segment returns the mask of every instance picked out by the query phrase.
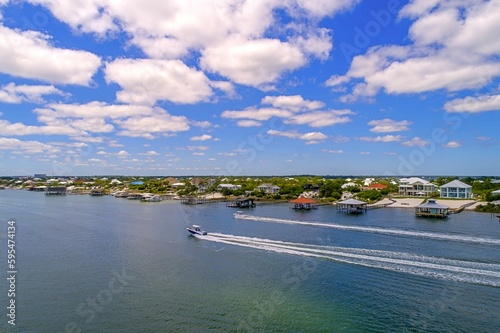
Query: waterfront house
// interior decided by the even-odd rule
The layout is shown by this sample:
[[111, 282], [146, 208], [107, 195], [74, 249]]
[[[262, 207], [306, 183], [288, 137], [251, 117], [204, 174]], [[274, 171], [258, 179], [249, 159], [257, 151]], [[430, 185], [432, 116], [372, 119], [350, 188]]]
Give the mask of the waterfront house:
[[426, 180], [416, 177], [411, 177], [409, 178], [404, 178], [400, 180], [400, 184], [398, 190], [398, 194], [401, 196], [417, 196], [421, 197], [430, 196], [433, 192], [437, 192], [437, 186]]
[[367, 211], [367, 203], [365, 202], [354, 199], [351, 199], [353, 198], [338, 202], [336, 205], [337, 212], [341, 212], [349, 214], [359, 214], [363, 213]]
[[434, 199], [429, 199], [426, 203], [419, 205], [415, 207], [415, 214], [416, 216], [425, 217], [434, 217], [443, 218], [447, 217], [449, 208], [448, 206], [437, 203]]
[[445, 198], [451, 198], [470, 199], [472, 196], [472, 186], [464, 183], [458, 180], [454, 180], [440, 187], [440, 197]]
[[276, 185], [265, 183], [256, 187], [257, 192], [258, 191], [261, 191], [267, 194], [278, 194], [280, 191], [280, 187]]
[[226, 184], [220, 184], [217, 186], [217, 190], [222, 191], [220, 190], [228, 189], [234, 191], [239, 189], [243, 186], [240, 185]]

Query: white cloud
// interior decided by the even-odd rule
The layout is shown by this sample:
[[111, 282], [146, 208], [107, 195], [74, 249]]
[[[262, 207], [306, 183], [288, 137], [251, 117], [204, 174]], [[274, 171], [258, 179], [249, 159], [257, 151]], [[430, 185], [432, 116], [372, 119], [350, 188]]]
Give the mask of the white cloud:
[[266, 96], [261, 100], [261, 104], [265, 105], [267, 104], [271, 105], [276, 108], [285, 109], [294, 112], [320, 109], [326, 105], [320, 101], [315, 101], [305, 100], [302, 96], [298, 95], [285, 96], [281, 95], [282, 96]]
[[187, 146], [185, 147], [180, 147], [176, 149], [180, 150], [197, 151], [197, 150], [204, 151], [211, 149], [207, 146]]
[[373, 120], [369, 122], [368, 121], [368, 125], [373, 126], [370, 130], [372, 132], [377, 133], [394, 132], [405, 131], [410, 130], [408, 126], [412, 124], [411, 122], [406, 120], [398, 121], [393, 120], [389, 119], [385, 119], [377, 120]]
[[500, 95], [483, 95], [485, 96], [473, 97], [468, 96], [462, 99], [455, 99], [446, 103], [443, 108], [448, 112], [462, 112], [477, 113], [489, 111], [500, 111]]
[[342, 150], [334, 150], [322, 149], [322, 152], [324, 152], [332, 154], [342, 154], [345, 152]]
[[60, 121], [51, 123], [46, 125], [39, 126], [27, 125], [20, 123], [11, 123], [6, 120], [0, 120], [1, 135], [8, 136], [41, 135], [60, 135], [77, 136], [88, 135], [84, 130], [69, 126], [64, 122]]
[[99, 57], [87, 51], [64, 49], [55, 47], [49, 44], [49, 36], [33, 31], [20, 31], [10, 29], [0, 24], [0, 72], [17, 77], [40, 80], [51, 83], [66, 84], [88, 85], [91, 83], [92, 77], [101, 65], [101, 61]]
[[357, 138], [361, 141], [368, 142], [385, 142], [383, 143], [392, 142], [398, 142], [402, 140], [402, 137], [399, 135], [393, 136], [395, 135], [385, 135], [387, 136], [368, 137], [361, 137]]
[[455, 141], [451, 141], [445, 144], [443, 144], [443, 147], [447, 148], [451, 148], [453, 149], [458, 148], [462, 146], [459, 142]]
[[258, 121], [254, 120], [240, 120], [238, 121], [237, 122], [237, 126], [242, 127], [257, 127], [262, 125], [262, 123]]
[[333, 137], [333, 142], [338, 143], [344, 143], [349, 141], [351, 140], [347, 137], [340, 135], [336, 135], [338, 136]]
[[283, 118], [285, 124], [306, 125], [317, 128], [350, 122], [351, 120], [347, 115], [355, 114], [350, 110], [346, 109], [342, 110], [329, 110], [325, 111], [317, 110], [325, 106], [324, 102], [318, 101], [305, 100], [301, 95], [294, 95], [290, 96], [266, 96], [261, 100], [261, 104], [266, 105], [271, 105], [271, 107], [265, 107], [259, 108], [253, 107], [249, 107], [241, 111], [229, 110], [222, 112], [221, 117], [231, 119], [244, 119], [238, 121], [237, 126], [244, 127], [260, 126], [262, 122], [271, 119], [272, 117]]
[[24, 102], [37, 103], [43, 103], [44, 101], [42, 97], [44, 95], [65, 95], [62, 91], [56, 88], [52, 85], [17, 85], [12, 82], [0, 87], [0, 102], [8, 103], [12, 103], [16, 104]]
[[212, 136], [210, 135], [204, 134], [200, 136], [195, 136], [190, 138], [191, 141], [204, 141], [212, 139]]
[[0, 138], [0, 150], [5, 150], [20, 151], [20, 152], [33, 154], [38, 153], [56, 153], [60, 152], [60, 149], [56, 147], [36, 141], [22, 141], [17, 139], [11, 138]]
[[157, 152], [152, 150], [150, 151], [145, 152], [147, 153], [141, 153], [138, 155], [152, 156], [156, 156], [161, 155]]
[[430, 144], [429, 141], [423, 139], [419, 137], [415, 137], [411, 139], [403, 142], [402, 141], [402, 145], [406, 146], [411, 147], [415, 146], [422, 147], [426, 146]]
[[[30, 0], [31, 3], [40, 4], [48, 8], [55, 17], [71, 26], [76, 31], [96, 33], [100, 36], [121, 33], [130, 37], [129, 44], [139, 47], [149, 57], [159, 59], [175, 59], [201, 54], [201, 62], [204, 68], [230, 78], [235, 82], [268, 89], [285, 71], [293, 70], [306, 64], [311, 56], [324, 60], [328, 58], [332, 46], [330, 30], [318, 27], [323, 18], [330, 17], [343, 10], [353, 7], [358, 1], [339, 0], [335, 1], [326, 0], [316, 1], [293, 0], [247, 1], [222, 0], [218, 1], [178, 0], [160, 2], [154, 1], [139, 2], [132, 0], [84, 0], [76, 2], [68, 1]], [[267, 33], [274, 30], [287, 31], [286, 40], [265, 38]], [[290, 22], [301, 22], [292, 27]]]
[[327, 139], [326, 135], [320, 132], [316, 132], [300, 133], [296, 131], [285, 131], [273, 130], [269, 130], [268, 129], [267, 134], [277, 136], [281, 136], [290, 138], [295, 139], [299, 139], [307, 141], [307, 143], [312, 144], [319, 143]]
[[323, 127], [346, 123], [350, 122], [352, 120], [350, 118], [342, 115], [350, 115], [355, 113], [349, 110], [330, 110], [328, 111], [316, 111], [295, 115], [294, 115], [283, 121], [287, 124], [308, 125], [312, 127]]
[[354, 57], [350, 68], [345, 76], [332, 76], [326, 85], [334, 86], [351, 85], [351, 92], [340, 99], [343, 101], [353, 101], [361, 97], [375, 96], [381, 89], [390, 94], [420, 93], [442, 89], [454, 91], [484, 87], [500, 74], [500, 64], [495, 58], [500, 52], [500, 40], [495, 37], [500, 29], [500, 1], [446, 1], [420, 1], [412, 2], [401, 11], [401, 17], [414, 20], [409, 30], [410, 44], [403, 46], [387, 45], [370, 48], [366, 54]]
[[135, 116], [124, 120], [120, 119], [116, 119], [114, 122], [120, 126], [121, 130], [118, 135], [133, 137], [141, 137], [149, 139], [153, 139], [158, 135], [168, 136], [173, 134], [173, 133], [185, 131], [189, 130], [189, 127], [187, 118], [183, 116], [173, 116], [163, 110], [157, 110], [155, 113], [149, 116]]
[[201, 67], [209, 71], [215, 72], [230, 79], [234, 82], [241, 84], [248, 85], [265, 89], [269, 89], [268, 85], [279, 79], [282, 73], [289, 70], [291, 71], [303, 66], [306, 62], [306, 58], [299, 48], [289, 43], [283, 42], [277, 39], [267, 39], [245, 40], [238, 38], [230, 38], [220, 44], [208, 47], [203, 51], [200, 61]]
[[107, 82], [114, 82], [120, 85], [123, 90], [117, 93], [117, 100], [121, 102], [133, 104], [154, 104], [159, 100], [167, 100], [175, 103], [184, 104], [192, 104], [204, 101], [208, 101], [213, 94], [209, 80], [204, 73], [193, 68], [188, 67], [180, 60], [131, 59], [130, 59], [119, 59], [106, 64], [105, 71], [105, 75]]
[[159, 135], [168, 136], [178, 132], [189, 130], [189, 120], [183, 116], [172, 116], [162, 108], [136, 105], [112, 105], [101, 102], [94, 101], [86, 104], [50, 104], [45, 108], [34, 109], [39, 121], [53, 126], [64, 127], [71, 129], [80, 130], [80, 132], [71, 135], [83, 135], [93, 132], [110, 132], [114, 130], [114, 126], [106, 122], [107, 118], [115, 125], [119, 126], [121, 130], [118, 135], [134, 137], [141, 137], [152, 139]]
[[260, 121], [264, 121], [268, 120], [273, 117], [277, 117], [284, 118], [291, 116], [292, 112], [285, 110], [274, 108], [264, 108], [258, 109], [251, 107], [241, 111], [234, 111], [230, 110], [222, 112], [221, 117], [231, 119], [244, 119], [246, 118], [252, 120]]
[[127, 151], [123, 150], [120, 151], [116, 154], [118, 158], [125, 158], [129, 156], [130, 155]]

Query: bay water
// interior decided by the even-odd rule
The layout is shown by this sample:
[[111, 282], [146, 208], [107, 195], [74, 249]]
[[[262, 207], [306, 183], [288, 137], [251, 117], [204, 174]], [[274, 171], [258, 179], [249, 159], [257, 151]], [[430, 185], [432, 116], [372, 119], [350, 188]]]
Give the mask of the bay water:
[[[500, 223], [494, 215], [466, 211], [443, 220], [416, 218], [410, 208], [382, 208], [359, 215], [338, 214], [333, 206], [322, 206], [315, 210], [304, 212], [291, 211], [286, 204], [260, 205], [244, 212], [249, 218], [234, 219], [235, 210], [220, 203], [189, 206], [173, 200], [156, 203], [145, 203], [108, 196], [94, 197], [85, 195], [47, 196], [42, 193], [14, 190], [0, 191], [0, 241], [2, 318], [0, 332], [489, 332], [500, 332]], [[7, 224], [13, 220], [16, 226], [16, 326], [8, 324]], [[199, 238], [188, 235], [186, 228], [192, 224], [200, 224], [210, 234]]]

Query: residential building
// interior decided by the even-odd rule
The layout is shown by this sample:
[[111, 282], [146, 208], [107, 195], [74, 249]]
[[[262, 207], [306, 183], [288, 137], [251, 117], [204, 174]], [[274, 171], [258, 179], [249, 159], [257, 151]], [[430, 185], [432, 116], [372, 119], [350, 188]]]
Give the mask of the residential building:
[[242, 187], [241, 185], [225, 184], [221, 184], [217, 186], [217, 190], [221, 190], [225, 189], [234, 190], [232, 191], [240, 189]]
[[454, 180], [440, 187], [440, 196], [443, 198], [451, 198], [470, 199], [472, 196], [472, 186], [464, 183], [458, 180]]
[[258, 191], [261, 191], [267, 194], [278, 194], [280, 191], [280, 187], [276, 185], [265, 183], [256, 187], [257, 192]]
[[437, 192], [438, 189], [437, 186], [426, 180], [416, 177], [406, 178], [400, 179], [400, 183], [399, 187], [398, 194], [402, 196], [416, 196], [423, 197], [430, 196], [433, 192]]

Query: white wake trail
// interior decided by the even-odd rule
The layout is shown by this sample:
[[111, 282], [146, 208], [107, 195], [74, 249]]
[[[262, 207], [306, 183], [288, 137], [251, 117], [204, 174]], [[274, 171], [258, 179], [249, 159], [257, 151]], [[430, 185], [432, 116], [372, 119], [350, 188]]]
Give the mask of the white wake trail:
[[449, 241], [473, 243], [487, 245], [500, 245], [500, 239], [496, 239], [483, 237], [477, 237], [460, 235], [426, 232], [404, 230], [400, 229], [393, 229], [377, 227], [369, 227], [353, 226], [321, 222], [305, 222], [301, 221], [275, 218], [254, 216], [251, 215], [239, 216], [238, 219], [264, 222], [301, 225], [319, 227], [330, 228], [342, 230], [363, 232], [410, 237], [424, 238]]
[[310, 244], [286, 242], [267, 239], [239, 236], [216, 233], [210, 233], [210, 235], [198, 237], [210, 241], [280, 253], [327, 259], [345, 263], [395, 271], [456, 281], [500, 287], [500, 265], [489, 263], [474, 262], [432, 257], [407, 253], [365, 249], [324, 246]]

